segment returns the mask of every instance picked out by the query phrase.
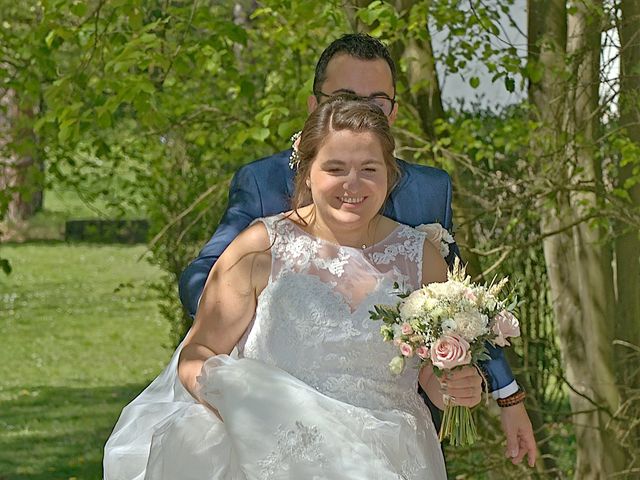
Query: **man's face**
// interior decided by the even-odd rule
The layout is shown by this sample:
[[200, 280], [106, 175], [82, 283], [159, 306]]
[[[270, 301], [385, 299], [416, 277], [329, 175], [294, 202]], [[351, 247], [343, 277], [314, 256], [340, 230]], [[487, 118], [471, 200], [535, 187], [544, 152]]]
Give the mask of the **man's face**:
[[[325, 95], [337, 95], [343, 93], [349, 93], [364, 97], [384, 96], [393, 99], [395, 95], [391, 71], [386, 61], [382, 59], [368, 60], [359, 59], [346, 54], [339, 54], [332, 58], [327, 65], [326, 78], [320, 89]], [[308, 109], [310, 114], [318, 105], [318, 100], [314, 94], [308, 98]], [[390, 125], [394, 122], [397, 114], [397, 104], [394, 104], [392, 110], [388, 116]], [[328, 97], [321, 96], [319, 101], [325, 101]]]

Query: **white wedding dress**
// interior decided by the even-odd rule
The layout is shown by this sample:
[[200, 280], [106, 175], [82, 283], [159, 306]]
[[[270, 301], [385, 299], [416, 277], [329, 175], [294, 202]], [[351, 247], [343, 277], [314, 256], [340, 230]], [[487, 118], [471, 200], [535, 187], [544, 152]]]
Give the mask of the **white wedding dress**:
[[365, 249], [338, 246], [307, 234], [291, 221], [280, 215], [263, 219], [272, 241], [272, 268], [269, 283], [259, 297], [255, 318], [238, 346], [238, 358], [220, 354], [206, 361], [198, 381], [207, 400], [218, 409], [225, 423], [192, 398], [177, 378], [179, 346], [166, 370], [123, 411], [105, 447], [104, 480], [270, 480], [349, 480], [446, 479], [444, 462], [430, 413], [417, 391], [417, 369], [408, 365], [399, 377], [389, 373], [388, 363], [395, 354], [393, 346], [382, 341], [379, 322], [370, 321], [369, 310], [376, 304], [394, 304], [398, 299], [393, 292], [394, 281], [412, 289], [420, 286], [424, 234], [404, 225], [398, 226], [385, 240]]

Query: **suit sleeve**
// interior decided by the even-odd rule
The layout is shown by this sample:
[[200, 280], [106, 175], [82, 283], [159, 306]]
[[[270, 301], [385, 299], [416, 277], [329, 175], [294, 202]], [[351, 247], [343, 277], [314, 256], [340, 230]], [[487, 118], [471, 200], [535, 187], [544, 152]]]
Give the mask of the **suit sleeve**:
[[242, 231], [255, 219], [263, 216], [262, 202], [258, 185], [254, 174], [250, 168], [244, 167], [235, 174], [231, 183], [227, 208], [217, 229], [212, 237], [202, 249], [196, 259], [189, 264], [182, 274], [179, 281], [179, 293], [181, 302], [190, 315], [194, 316], [209, 273], [218, 258], [235, 237]]
[[491, 392], [495, 398], [504, 398], [516, 392], [518, 387], [508, 363], [506, 359], [502, 347], [493, 346], [488, 341], [486, 345], [491, 359], [486, 361], [480, 362], [480, 366], [486, 374], [489, 392]]
[[[503, 352], [502, 348], [494, 346], [487, 342], [487, 348], [491, 359], [480, 363], [480, 365], [486, 374], [488, 385], [488, 390], [494, 394], [494, 396], [503, 398], [515, 392], [518, 388], [512, 372]], [[447, 197], [445, 211], [444, 225], [450, 232], [453, 226], [452, 197], [452, 186], [450, 177], [447, 177]], [[453, 265], [455, 257], [461, 258], [460, 252], [456, 242], [450, 247], [450, 252], [446, 260], [449, 265]]]

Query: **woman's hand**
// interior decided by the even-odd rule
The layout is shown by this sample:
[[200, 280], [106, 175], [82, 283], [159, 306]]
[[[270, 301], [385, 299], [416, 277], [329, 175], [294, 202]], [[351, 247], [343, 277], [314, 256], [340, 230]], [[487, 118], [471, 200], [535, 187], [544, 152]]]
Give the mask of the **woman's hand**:
[[447, 402], [456, 405], [472, 407], [480, 403], [482, 391], [482, 379], [476, 368], [472, 366], [466, 366], [450, 371], [445, 372], [440, 378], [434, 374], [432, 364], [428, 363], [420, 370], [419, 379], [420, 384], [431, 400], [439, 409], [443, 410]]
[[454, 405], [472, 407], [480, 403], [482, 391], [482, 379], [476, 368], [472, 366], [464, 366], [464, 367], [446, 372], [438, 379], [445, 404], [447, 401]]

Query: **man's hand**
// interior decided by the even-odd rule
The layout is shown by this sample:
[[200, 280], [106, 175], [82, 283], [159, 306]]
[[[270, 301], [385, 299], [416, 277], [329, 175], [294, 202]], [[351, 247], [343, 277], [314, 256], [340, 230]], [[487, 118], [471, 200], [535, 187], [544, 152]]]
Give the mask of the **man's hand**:
[[534, 466], [536, 461], [537, 451], [536, 444], [531, 423], [523, 403], [520, 403], [512, 406], [500, 408], [501, 416], [501, 424], [507, 440], [507, 447], [505, 456], [511, 460], [513, 464], [520, 464], [526, 454], [528, 458], [528, 463], [530, 467]]
[[440, 385], [443, 395], [448, 395], [452, 404], [470, 407], [477, 405], [481, 401], [482, 387], [481, 388], [482, 380], [476, 368], [471, 366], [467, 366], [447, 372], [439, 379]]

